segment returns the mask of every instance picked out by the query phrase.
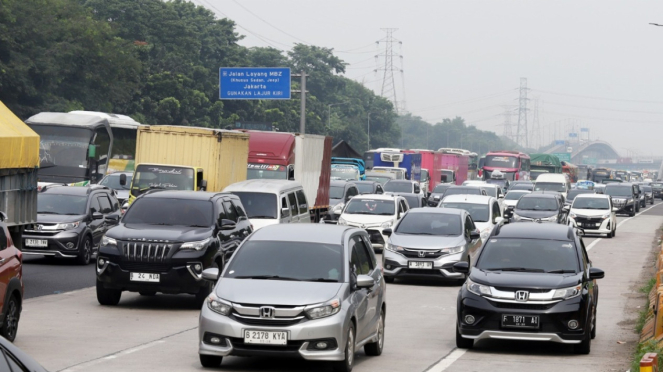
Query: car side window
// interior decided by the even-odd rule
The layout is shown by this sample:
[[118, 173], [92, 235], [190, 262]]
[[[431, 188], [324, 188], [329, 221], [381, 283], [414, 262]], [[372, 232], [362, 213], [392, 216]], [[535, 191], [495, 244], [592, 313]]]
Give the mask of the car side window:
[[355, 247], [357, 249], [361, 265], [362, 265], [362, 274], [368, 275], [372, 271], [374, 267], [372, 260], [365, 243], [363, 239], [359, 236], [355, 236], [354, 238], [356, 242]]
[[465, 234], [468, 239], [470, 238], [471, 234], [472, 231], [476, 229], [475, 228], [473, 222], [470, 217], [471, 216], [466, 216], [465, 225]]
[[219, 225], [222, 223], [220, 222], [224, 219], [227, 219], [227, 216], [223, 206], [223, 202], [222, 200], [218, 200], [217, 203], [218, 212], [219, 212], [217, 219]]
[[101, 212], [101, 208], [97, 197], [93, 197], [91, 198], [90, 199], [90, 209], [91, 209], [93, 213], [96, 212]]
[[101, 194], [97, 197], [100, 205], [100, 212], [104, 214], [110, 213], [113, 211], [112, 206], [109, 199], [107, 195]]
[[406, 200], [401, 200], [401, 204], [403, 209], [403, 212], [407, 212], [409, 208], [409, 205], [404, 201]]
[[420, 187], [419, 185], [415, 183], [414, 186], [414, 193], [417, 194], [421, 192]]
[[288, 199], [290, 204], [290, 208], [291, 214], [292, 215], [294, 216], [299, 214], [298, 211], [297, 203], [296, 199], [295, 194], [294, 192], [290, 192], [289, 194], [288, 192]]
[[501, 217], [501, 212], [498, 203], [494, 203], [493, 206], [493, 220], [498, 217]]
[[380, 186], [382, 185], [377, 185], [376, 190], [376, 194], [383, 194], [383, 192], [384, 192], [382, 187]]
[[245, 217], [247, 216], [245, 211], [244, 210], [242, 204], [234, 200], [231, 200], [231, 202], [237, 213], [239, 217]]
[[350, 270], [351, 274], [358, 275], [360, 275], [360, 263], [359, 256], [356, 250], [356, 244], [354, 240], [355, 239], [350, 239], [349, 243], [351, 256], [350, 259]]
[[112, 195], [108, 195], [112, 205], [112, 209], [114, 212], [119, 210], [120, 208], [118, 199], [116, 197]]
[[359, 193], [356, 187], [353, 186], [348, 189], [347, 196], [349, 197], [353, 197], [359, 194]]
[[286, 212], [283, 213], [282, 217], [288, 217], [292, 214], [290, 214], [290, 210], [287, 202], [287, 198], [284, 194], [281, 199], [281, 209], [286, 209]]
[[3, 250], [7, 248], [8, 246], [8, 240], [7, 235], [3, 226], [0, 226], [0, 250]]
[[226, 218], [235, 222], [239, 221], [238, 220], [239, 215], [230, 201], [224, 201], [223, 204], [227, 217]]
[[304, 214], [308, 213], [308, 205], [306, 197], [303, 191], [304, 190], [296, 190], [296, 195], [299, 207], [299, 212], [300, 214]]

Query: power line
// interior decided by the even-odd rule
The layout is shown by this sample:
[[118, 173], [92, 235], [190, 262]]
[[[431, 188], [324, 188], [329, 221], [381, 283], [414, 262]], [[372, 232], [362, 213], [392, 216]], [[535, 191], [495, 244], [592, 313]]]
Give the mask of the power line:
[[[335, 50], [334, 52], [341, 53], [351, 53], [357, 50], [360, 50], [366, 48], [370, 46], [376, 46], [376, 43], [372, 43], [359, 47], [346, 50], [338, 51]], [[362, 53], [373, 53], [373, 51], [368, 51], [366, 52], [359, 52]]]
[[659, 111], [650, 111], [628, 110], [624, 110], [605, 108], [576, 105], [559, 103], [555, 102], [549, 102], [548, 100], [548, 104], [559, 106], [574, 107], [576, 108], [587, 109], [604, 111], [621, 112], [629, 113], [650, 114], [663, 115], [663, 112]]
[[620, 122], [626, 124], [630, 123], [651, 124], [659, 124], [663, 125], [663, 120], [650, 121], [648, 120], [634, 120], [628, 119], [610, 118], [587, 116], [579, 115], [563, 113], [556, 112], [546, 111], [547, 114], [555, 115], [570, 118], [580, 118], [585, 119], [607, 121], [616, 122]]
[[501, 96], [509, 93], [513, 93], [514, 89], [510, 89], [510, 90], [498, 93], [494, 93], [489, 95], [477, 97], [459, 101], [451, 102], [439, 105], [430, 106], [419, 109], [411, 110], [417, 112], [430, 111], [428, 110], [442, 108], [459, 104], [468, 103], [489, 99]]
[[590, 96], [578, 95], [564, 93], [548, 91], [535, 89], [530, 90], [543, 93], [545, 93], [564, 96], [584, 98], [598, 100], [614, 101], [621, 102], [643, 103], [652, 104], [663, 104], [663, 101], [644, 101], [638, 100], [620, 99], [601, 97]]
[[232, 1], [243, 9], [251, 14], [266, 24], [277, 30], [282, 33], [296, 40], [300, 41], [305, 44], [311, 45], [311, 44], [300, 38], [289, 33], [270, 23], [253, 12], [249, 9], [244, 6], [236, 0], [232, 0]]

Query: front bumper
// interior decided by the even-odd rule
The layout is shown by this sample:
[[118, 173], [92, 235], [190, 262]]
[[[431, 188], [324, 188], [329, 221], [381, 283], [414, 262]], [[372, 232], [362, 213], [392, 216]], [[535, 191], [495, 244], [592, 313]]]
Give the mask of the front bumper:
[[346, 223], [347, 227], [348, 226], [365, 229], [369, 235], [371, 243], [373, 249], [376, 249], [383, 250], [388, 239], [389, 238], [382, 233], [383, 228], [379, 225], [369, 226], [353, 223]]
[[601, 219], [598, 223], [596, 217], [592, 220], [577, 217], [573, 218], [569, 217], [569, 225], [578, 228], [582, 228], [585, 233], [590, 234], [610, 234], [613, 228], [610, 224], [611, 218]]
[[[587, 313], [588, 306], [582, 295], [578, 297], [548, 305], [542, 305], [527, 303], [500, 303], [471, 293], [463, 286], [459, 294], [457, 313], [459, 331], [463, 338], [478, 340], [487, 339], [500, 339], [534, 341], [548, 341], [567, 344], [577, 344], [581, 342], [586, 332], [590, 331], [591, 320]], [[539, 325], [537, 329], [510, 328], [502, 326], [502, 315], [532, 315], [539, 316]], [[578, 328], [574, 330], [568, 329], [568, 323], [571, 319], [579, 322]], [[467, 324], [464, 319], [466, 315], [472, 315], [476, 318], [473, 324]]]
[[[82, 242], [83, 230], [79, 228], [57, 232], [54, 234], [41, 234], [28, 232], [26, 231], [23, 236], [23, 248], [20, 250], [27, 255], [36, 255], [51, 256], [61, 258], [74, 258], [78, 256], [78, 250]], [[47, 241], [47, 247], [29, 247], [25, 244], [28, 239], [43, 240]]]
[[[387, 277], [398, 278], [402, 277], [425, 278], [435, 277], [447, 279], [462, 279], [465, 277], [463, 273], [457, 273], [453, 271], [453, 265], [458, 262], [467, 260], [467, 253], [465, 252], [442, 256], [438, 258], [425, 258], [405, 257], [404, 255], [385, 249], [382, 255], [383, 276]], [[433, 269], [410, 269], [408, 261], [425, 262], [433, 262]]]
[[[218, 356], [259, 356], [282, 357], [296, 357], [308, 360], [327, 361], [342, 361], [345, 357], [343, 345], [346, 345], [345, 334], [346, 325], [344, 321], [347, 313], [343, 310], [339, 313], [329, 317], [315, 320], [305, 320], [291, 326], [260, 326], [244, 324], [230, 317], [221, 315], [214, 312], [205, 304], [202, 309], [199, 320], [199, 354]], [[286, 331], [288, 335], [288, 342], [285, 346], [250, 344], [244, 344], [244, 330], [271, 331]], [[309, 350], [309, 346], [315, 341], [335, 339], [335, 348], [325, 350]], [[206, 334], [214, 334], [223, 340], [219, 346], [206, 342]]]

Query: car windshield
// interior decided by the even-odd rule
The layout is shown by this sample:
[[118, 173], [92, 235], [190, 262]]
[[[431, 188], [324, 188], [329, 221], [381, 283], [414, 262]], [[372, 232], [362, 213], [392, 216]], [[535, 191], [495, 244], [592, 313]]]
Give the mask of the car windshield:
[[534, 189], [534, 185], [532, 184], [518, 184], [510, 187], [510, 190], [522, 190], [531, 191]]
[[439, 184], [434, 188], [433, 193], [444, 193], [450, 186], [451, 185]]
[[146, 191], [153, 189], [180, 190], [194, 190], [194, 170], [190, 168], [186, 168], [174, 166], [139, 165], [135, 172], [135, 177], [131, 186], [131, 195], [138, 196]]
[[146, 224], [153, 225], [209, 227], [213, 225], [213, 205], [211, 201], [205, 200], [194, 200], [167, 198], [137, 198], [125, 214], [122, 220], [123, 224]]
[[496, 156], [492, 155], [490, 156], [486, 156], [484, 163], [484, 166], [488, 167], [501, 168], [517, 168], [518, 158], [514, 156]]
[[462, 234], [461, 220], [460, 215], [440, 213], [407, 213], [403, 218], [396, 228], [395, 232], [401, 234], [427, 235], [446, 236], [458, 236]]
[[486, 192], [487, 195], [490, 196], [497, 198], [498, 194], [498, 189], [495, 187], [483, 187], [483, 188]]
[[440, 205], [440, 207], [445, 208], [463, 209], [469, 212], [474, 222], [489, 222], [489, 204], [461, 203], [445, 202]]
[[642, 185], [644, 186], [640, 186], [643, 191], [650, 192], [652, 191], [652, 187], [650, 186]]
[[387, 182], [393, 178], [388, 177], [372, 176], [366, 176], [366, 180], [369, 180], [378, 182], [383, 185]]
[[250, 219], [275, 219], [278, 217], [277, 204], [277, 197], [275, 194], [254, 192], [231, 192], [239, 197], [246, 211], [247, 217]]
[[127, 174], [126, 179], [126, 184], [121, 186], [120, 181], [120, 175], [119, 174], [115, 175], [109, 175], [102, 179], [98, 184], [103, 185], [115, 190], [129, 190], [133, 175], [131, 174]]
[[234, 255], [223, 275], [224, 278], [230, 278], [250, 280], [286, 280], [332, 282], [342, 282], [344, 278], [343, 263], [343, 246], [334, 244], [325, 244], [314, 242], [271, 241], [246, 241]]
[[631, 186], [627, 186], [609, 185], [610, 186], [606, 186], [604, 190], [604, 194], [612, 196], [625, 197], [631, 197], [632, 195], [632, 188]]
[[385, 192], [397, 192], [412, 193], [413, 191], [413, 186], [411, 182], [397, 182], [392, 181], [385, 183], [384, 188]]
[[37, 199], [37, 213], [44, 214], [75, 215], [82, 215], [86, 214], [87, 196], [69, 195], [63, 195], [51, 193], [39, 193]]
[[571, 190], [569, 190], [566, 200], [569, 201], [570, 201], [574, 200], [577, 195], [584, 194], [593, 194], [594, 192], [593, 190], [573, 189]]
[[524, 210], [547, 211], [556, 211], [558, 208], [557, 200], [553, 198], [529, 197], [522, 197], [517, 204], [516, 209]]
[[380, 200], [361, 198], [354, 197], [347, 205], [343, 213], [346, 214], [354, 214], [377, 215], [395, 215], [395, 200]]
[[441, 174], [442, 182], [452, 182], [453, 180], [453, 171], [449, 170], [441, 170]]
[[508, 192], [505, 197], [505, 200], [518, 200], [524, 195], [529, 194], [529, 192], [517, 191], [510, 191], [512, 192]]
[[332, 167], [331, 172], [331, 177], [342, 180], [358, 180], [360, 175], [359, 176], [359, 172], [356, 168], [348, 167]]
[[481, 189], [477, 187], [449, 187], [444, 193], [444, 197], [451, 195], [481, 195]]
[[501, 271], [562, 272], [577, 273], [579, 269], [579, 263], [574, 242], [568, 241], [533, 239], [501, 238], [491, 238], [484, 246], [476, 264], [477, 268], [484, 271]]
[[331, 199], [343, 199], [345, 187], [343, 186], [330, 186], [329, 193], [330, 200]]
[[546, 191], [565, 192], [566, 190], [566, 186], [564, 183], [550, 182], [537, 182], [534, 186], [534, 191]]
[[370, 183], [358, 183], [354, 184], [356, 185], [359, 192], [359, 193], [364, 194], [369, 194], [373, 193], [374, 187], [374, 185]]
[[653, 189], [658, 190], [659, 190], [663, 189], [663, 183], [652, 183], [651, 185]]
[[572, 206], [573, 209], [589, 209], [608, 210], [610, 206], [609, 202], [606, 198], [586, 197], [582, 197], [580, 198], [576, 198], [573, 203]]

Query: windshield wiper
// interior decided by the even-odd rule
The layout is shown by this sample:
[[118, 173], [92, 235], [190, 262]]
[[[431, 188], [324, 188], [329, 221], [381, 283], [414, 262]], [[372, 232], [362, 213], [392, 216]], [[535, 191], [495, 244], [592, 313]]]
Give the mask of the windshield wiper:
[[60, 213], [49, 211], [39, 211], [36, 213], [41, 214], [58, 214]]
[[190, 227], [194, 227], [207, 228], [211, 226], [203, 225], [187, 225]]
[[255, 216], [251, 216], [248, 218], [263, 219], [275, 219], [275, 217], [273, 216], [266, 216], [259, 215]]
[[303, 279], [303, 281], [320, 282], [338, 282], [338, 280], [337, 279], [319, 278], [313, 278], [309, 279]]
[[568, 270], [561, 269], [557, 270], [551, 270], [546, 272], [549, 273], [558, 274], [569, 273], [576, 273], [576, 271], [574, 270]]
[[65, 213], [62, 215], [80, 215], [82, 214], [76, 213]]
[[237, 279], [248, 279], [269, 280], [286, 280], [297, 281], [301, 281], [301, 279], [294, 278], [288, 277], [283, 277], [276, 275], [259, 275], [255, 276], [238, 276], [234, 278]]
[[508, 267], [504, 268], [496, 268], [486, 269], [484, 270], [491, 271], [504, 271], [523, 272], [544, 272], [544, 270], [542, 269], [529, 268], [519, 267]]

